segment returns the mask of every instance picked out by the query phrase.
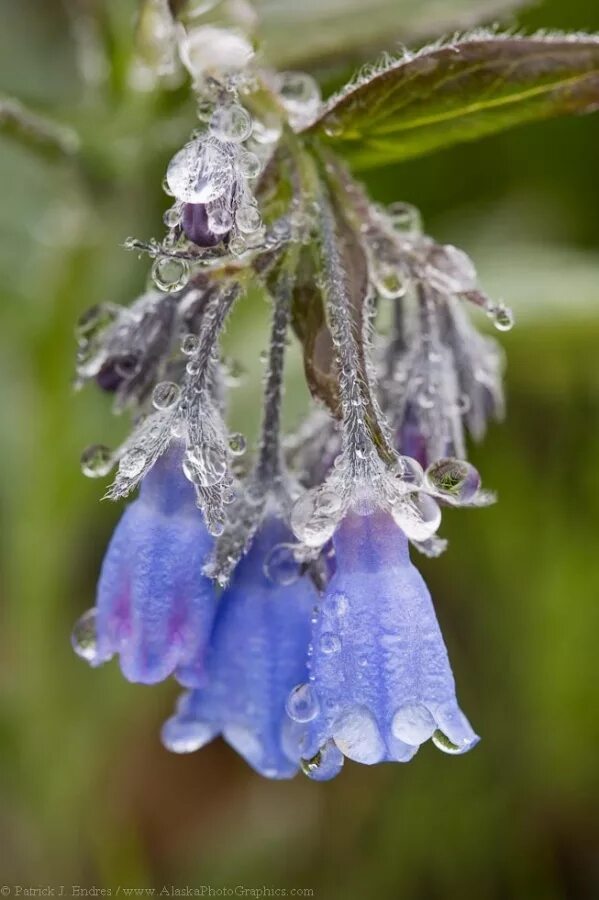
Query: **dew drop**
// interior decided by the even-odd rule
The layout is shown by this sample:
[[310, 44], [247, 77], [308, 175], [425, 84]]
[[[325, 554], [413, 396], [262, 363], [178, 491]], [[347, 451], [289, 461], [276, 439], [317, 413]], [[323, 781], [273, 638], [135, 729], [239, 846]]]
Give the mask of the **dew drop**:
[[441, 521], [441, 511], [438, 505], [429, 495], [420, 492], [407, 495], [392, 507], [391, 511], [394, 521], [409, 539], [419, 541], [428, 540], [437, 530]]
[[82, 472], [86, 477], [93, 478], [103, 477], [108, 474], [113, 465], [113, 456], [111, 450], [103, 444], [94, 444], [87, 448], [83, 453], [81, 457], [81, 468]]
[[189, 266], [186, 260], [173, 257], [159, 257], [154, 260], [151, 272], [154, 283], [159, 290], [166, 292], [174, 292], [181, 289], [186, 285], [189, 278]]
[[246, 179], [254, 179], [260, 174], [261, 168], [261, 164], [260, 160], [256, 154], [242, 148], [239, 152], [237, 158], [237, 167]]
[[379, 266], [377, 270], [373, 273], [374, 284], [378, 293], [383, 299], [392, 300], [399, 299], [404, 296], [407, 290], [407, 285], [401, 273], [396, 267], [388, 266]]
[[343, 755], [332, 740], [328, 740], [318, 751], [313, 757], [306, 759], [302, 758], [300, 761], [300, 766], [303, 773], [309, 778], [313, 780], [320, 781], [328, 780], [336, 776], [342, 768], [344, 761]]
[[187, 451], [182, 466], [185, 476], [193, 483], [203, 487], [211, 487], [221, 482], [225, 476], [227, 469], [226, 460], [220, 448], [212, 445], [205, 445], [200, 448], [196, 448]]
[[286, 72], [279, 75], [279, 94], [283, 104], [297, 124], [307, 121], [315, 115], [320, 106], [320, 88], [314, 78], [306, 73], [300, 72]]
[[220, 140], [227, 142], [241, 143], [250, 136], [252, 129], [252, 120], [248, 111], [238, 104], [216, 106], [210, 121], [210, 130], [213, 135]]
[[97, 612], [95, 607], [88, 610], [79, 618], [75, 624], [71, 634], [71, 642], [73, 649], [78, 656], [93, 665], [97, 659], [97, 629], [96, 624]]
[[181, 393], [181, 389], [176, 383], [165, 381], [157, 384], [153, 390], [152, 399], [152, 403], [157, 410], [164, 410], [169, 409], [175, 405], [179, 398]]
[[242, 434], [237, 432], [232, 434], [229, 436], [228, 443], [229, 449], [232, 455], [237, 456], [241, 456], [246, 452], [247, 446], [247, 442], [245, 436]]
[[173, 194], [178, 200], [194, 204], [206, 204], [217, 199], [230, 191], [233, 183], [233, 172], [230, 160], [224, 152], [215, 145], [197, 141], [187, 145], [172, 158], [167, 169], [167, 180]]
[[237, 226], [242, 233], [250, 234], [256, 231], [261, 227], [262, 221], [260, 213], [256, 206], [250, 204], [246, 204], [239, 207], [236, 212], [235, 219]]
[[147, 458], [145, 452], [140, 448], [133, 448], [122, 456], [119, 463], [119, 473], [127, 478], [135, 478], [140, 475], [147, 463]]
[[416, 207], [411, 204], [403, 202], [397, 202], [392, 204], [388, 208], [388, 212], [395, 230], [401, 233], [414, 234], [418, 234], [422, 232], [422, 221], [420, 212]]
[[210, 229], [214, 234], [221, 235], [227, 234], [231, 229], [233, 225], [233, 217], [229, 209], [226, 206], [218, 204], [208, 209], [208, 225]]
[[192, 333], [187, 333], [183, 338], [181, 344], [181, 349], [184, 354], [190, 356], [194, 354], [198, 348], [199, 344], [199, 340], [198, 336]]
[[437, 729], [432, 733], [432, 743], [440, 750], [451, 755], [457, 755], [463, 753], [464, 748], [461, 747], [453, 743], [441, 730]]
[[264, 573], [269, 580], [276, 584], [283, 586], [287, 586], [296, 582], [300, 576], [301, 570], [301, 565], [295, 556], [295, 549], [293, 544], [283, 543], [276, 545], [271, 549], [266, 558], [264, 564]]
[[301, 496], [294, 505], [291, 512], [291, 527], [299, 540], [312, 547], [320, 547], [331, 537], [342, 513], [342, 501], [338, 494], [327, 488], [322, 486], [314, 490], [308, 491]]
[[301, 723], [306, 723], [311, 721], [318, 715], [319, 709], [318, 699], [313, 687], [306, 682], [295, 687], [289, 694], [286, 704], [286, 709], [289, 716], [292, 720]]
[[325, 631], [320, 635], [319, 647], [323, 654], [330, 655], [339, 651], [341, 647], [341, 642], [339, 637], [334, 633]]
[[174, 228], [180, 224], [181, 220], [181, 209], [178, 204], [166, 210], [163, 216], [164, 225], [168, 228]]
[[480, 476], [475, 467], [463, 460], [452, 458], [443, 458], [431, 464], [426, 471], [425, 477], [428, 487], [434, 492], [455, 502], [465, 502], [471, 499], [479, 490], [481, 482]]
[[499, 303], [493, 308], [492, 315], [495, 328], [500, 331], [509, 331], [513, 326], [515, 320], [511, 309], [503, 304]]

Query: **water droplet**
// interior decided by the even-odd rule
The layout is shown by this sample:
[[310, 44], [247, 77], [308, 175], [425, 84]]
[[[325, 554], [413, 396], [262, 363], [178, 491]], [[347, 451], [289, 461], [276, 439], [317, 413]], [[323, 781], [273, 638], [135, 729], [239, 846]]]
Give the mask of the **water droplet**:
[[514, 324], [514, 317], [510, 308], [499, 302], [492, 310], [492, 316], [494, 323], [496, 329], [500, 331], [510, 331]]
[[321, 652], [326, 655], [330, 655], [339, 651], [341, 647], [341, 642], [339, 637], [335, 633], [326, 631], [321, 634], [319, 644]]
[[252, 129], [252, 120], [248, 111], [243, 107], [237, 104], [216, 106], [210, 121], [210, 130], [213, 135], [220, 140], [227, 142], [241, 143], [250, 136]]
[[290, 718], [295, 721], [301, 723], [306, 723], [311, 721], [318, 715], [319, 709], [318, 699], [312, 686], [306, 682], [295, 687], [291, 692], [287, 700], [286, 707], [287, 712]]
[[237, 166], [240, 172], [248, 179], [254, 179], [260, 174], [261, 168], [261, 162], [257, 155], [241, 147], [237, 157]]
[[349, 607], [349, 600], [346, 594], [339, 592], [335, 592], [328, 597], [328, 603], [331, 613], [339, 617], [343, 617], [347, 614]]
[[219, 235], [227, 234], [231, 229], [233, 225], [233, 217], [231, 212], [227, 206], [219, 204], [215, 204], [208, 207], [208, 226], [213, 233]]
[[256, 231], [261, 227], [262, 221], [260, 213], [256, 206], [250, 204], [246, 204], [239, 207], [236, 212], [235, 219], [238, 228], [244, 233], [250, 234]]
[[199, 337], [192, 333], [187, 333], [183, 338], [181, 344], [181, 349], [184, 354], [190, 356], [194, 354], [198, 348], [199, 344]]
[[232, 433], [229, 437], [228, 443], [231, 454], [235, 456], [240, 456], [244, 454], [247, 448], [247, 442], [245, 436], [240, 433]]
[[282, 132], [282, 125], [280, 119], [273, 114], [259, 119], [254, 119], [252, 135], [254, 141], [262, 145], [267, 145], [275, 143], [279, 140]]
[[73, 649], [77, 655], [89, 663], [93, 665], [97, 659], [97, 636], [96, 619], [97, 613], [96, 608], [91, 608], [84, 613], [76, 622], [72, 631], [71, 638], [71, 642]]
[[336, 746], [333, 740], [328, 740], [319, 750], [314, 756], [309, 759], [300, 759], [300, 766], [303, 773], [312, 780], [322, 781], [331, 779], [337, 775], [343, 766], [344, 760], [342, 753]]
[[211, 445], [206, 445], [187, 451], [182, 466], [184, 474], [191, 482], [203, 487], [210, 487], [221, 482], [225, 476], [227, 469], [226, 460], [221, 448]]
[[167, 228], [174, 228], [180, 224], [181, 220], [181, 207], [177, 204], [165, 211], [163, 218], [164, 223]]
[[320, 487], [306, 492], [295, 502], [291, 512], [291, 526], [298, 539], [312, 547], [320, 547], [331, 537], [340, 518], [343, 510], [342, 500], [336, 493], [325, 486]]
[[422, 231], [422, 221], [420, 212], [416, 207], [411, 204], [403, 202], [395, 202], [388, 207], [388, 212], [395, 230], [401, 233], [414, 234], [420, 234]]
[[174, 196], [181, 201], [194, 204], [204, 204], [214, 201], [230, 191], [233, 183], [233, 172], [230, 159], [219, 147], [205, 142], [197, 141], [187, 145], [174, 156], [167, 169], [167, 179]]
[[436, 727], [433, 717], [428, 709], [420, 704], [406, 705], [398, 710], [393, 717], [391, 725], [392, 733], [397, 739], [413, 746], [418, 746], [430, 738]]
[[334, 114], [328, 114], [324, 121], [324, 130], [326, 135], [332, 138], [340, 136], [343, 132], [343, 125], [339, 117]]
[[432, 733], [432, 743], [440, 750], [451, 755], [457, 755], [463, 753], [464, 748], [461, 747], [455, 744], [441, 731], [438, 729]]
[[161, 740], [166, 749], [176, 753], [189, 753], [198, 750], [210, 741], [214, 735], [214, 728], [207, 722], [179, 718], [175, 715], [164, 723], [161, 734]]
[[127, 478], [136, 478], [144, 469], [147, 462], [147, 458], [145, 452], [140, 448], [133, 448], [125, 453], [119, 461], [119, 473]]
[[98, 478], [107, 475], [113, 466], [113, 456], [111, 450], [104, 445], [98, 444], [94, 444], [87, 448], [83, 453], [80, 460], [82, 473], [87, 477], [92, 478]]
[[422, 541], [431, 537], [437, 530], [441, 521], [441, 511], [438, 505], [429, 495], [419, 492], [404, 496], [393, 506], [391, 511], [394, 521], [410, 540]]
[[321, 97], [319, 85], [312, 76], [302, 72], [284, 72], [279, 75], [279, 95], [283, 104], [288, 111], [295, 125], [299, 125], [310, 120], [318, 112]]
[[394, 488], [403, 492], [413, 492], [415, 488], [420, 488], [424, 480], [424, 473], [421, 465], [414, 458], [407, 456], [399, 456], [393, 470], [396, 477]]
[[249, 248], [247, 243], [243, 236], [239, 235], [235, 235], [229, 242], [228, 248], [231, 255], [238, 257], [242, 256]]
[[394, 300], [398, 299], [404, 296], [407, 290], [407, 284], [401, 272], [395, 267], [383, 265], [379, 265], [373, 273], [373, 279], [375, 287], [378, 293], [383, 299]]
[[478, 471], [466, 461], [454, 458], [443, 458], [431, 464], [426, 471], [425, 476], [427, 484], [431, 490], [440, 495], [456, 502], [465, 502], [471, 499], [476, 494], [480, 487], [481, 481]]
[[186, 260], [173, 257], [159, 257], [155, 259], [152, 267], [151, 274], [154, 283], [159, 290], [166, 292], [174, 292], [180, 290], [186, 285], [189, 278], [189, 266]]
[[196, 109], [198, 118], [202, 122], [209, 122], [214, 111], [214, 103], [212, 100], [205, 98], [200, 98], [197, 103]]
[[264, 564], [264, 574], [274, 583], [282, 586], [286, 586], [292, 584], [297, 581], [300, 576], [301, 570], [301, 565], [295, 556], [295, 545], [286, 543], [281, 543], [276, 545], [271, 549], [266, 558]]
[[242, 34], [234, 30], [210, 25], [189, 28], [180, 41], [179, 46], [181, 61], [196, 80], [206, 73], [214, 71], [233, 71], [245, 68], [254, 55], [254, 51], [251, 45]]
[[165, 381], [157, 384], [153, 390], [152, 399], [154, 407], [158, 410], [165, 410], [174, 406], [180, 397], [181, 390], [177, 383]]

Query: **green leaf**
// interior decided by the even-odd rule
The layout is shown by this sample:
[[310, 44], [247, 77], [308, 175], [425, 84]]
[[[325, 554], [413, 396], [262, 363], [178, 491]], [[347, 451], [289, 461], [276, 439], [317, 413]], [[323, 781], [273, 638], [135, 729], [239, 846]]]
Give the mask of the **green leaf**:
[[393, 63], [380, 71], [359, 77], [355, 84], [329, 102], [323, 115], [304, 133], [328, 140], [359, 169], [404, 160], [503, 130], [518, 124], [565, 114], [592, 112], [599, 107], [599, 38], [591, 35], [517, 37], [488, 35], [478, 38], [467, 38], [445, 46], [432, 47]]

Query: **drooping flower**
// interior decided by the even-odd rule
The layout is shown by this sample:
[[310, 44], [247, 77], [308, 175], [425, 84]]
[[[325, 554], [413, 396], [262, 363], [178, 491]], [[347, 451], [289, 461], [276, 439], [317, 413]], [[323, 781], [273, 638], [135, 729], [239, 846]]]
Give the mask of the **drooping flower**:
[[[319, 754], [325, 749], [325, 759], [332, 757], [331, 742], [345, 756], [363, 764], [411, 760], [422, 743], [432, 737], [434, 743], [445, 752], [459, 754], [471, 749], [479, 740], [457, 704], [453, 675], [428, 589], [409, 557], [408, 540], [389, 515], [379, 512], [365, 516], [350, 512], [341, 523], [333, 537], [337, 568], [328, 585], [313, 627], [309, 681], [291, 692], [287, 708], [293, 720], [306, 723], [302, 749], [306, 774], [321, 778]], [[339, 757], [336, 766], [329, 766], [328, 777], [335, 775], [343, 762]]]
[[163, 743], [175, 752], [188, 752], [198, 749], [220, 734], [259, 773], [271, 778], [290, 778], [296, 773], [299, 763], [298, 726], [286, 717], [285, 705], [290, 689], [307, 678], [306, 661], [312, 611], [319, 598], [309, 576], [303, 575], [291, 584], [281, 584], [271, 580], [265, 572], [265, 563], [274, 546], [290, 538], [290, 533], [280, 520], [271, 518], [265, 520], [255, 536], [247, 554], [236, 567], [231, 584], [222, 595], [207, 658], [207, 683], [202, 689], [186, 693], [181, 697], [175, 715], [166, 722], [163, 729]]
[[216, 596], [213, 583], [201, 573], [213, 542], [196, 507], [193, 487], [182, 475], [179, 450], [173, 449], [158, 460], [143, 480], [139, 496], [125, 511], [113, 535], [103, 563], [98, 586], [96, 607], [86, 613], [75, 627], [73, 641], [75, 650], [95, 667], [118, 655], [123, 673], [129, 681], [149, 684], [159, 682], [173, 674], [182, 685], [193, 687], [203, 683], [205, 651], [216, 610]]

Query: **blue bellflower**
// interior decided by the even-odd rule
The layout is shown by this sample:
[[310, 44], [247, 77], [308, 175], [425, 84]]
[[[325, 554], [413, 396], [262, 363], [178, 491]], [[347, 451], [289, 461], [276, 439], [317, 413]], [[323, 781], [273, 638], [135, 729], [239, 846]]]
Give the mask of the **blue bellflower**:
[[130, 681], [150, 684], [159, 682], [173, 674], [183, 686], [194, 687], [203, 683], [205, 652], [216, 610], [216, 595], [213, 582], [201, 573], [213, 542], [205, 527], [201, 513], [196, 507], [193, 487], [182, 474], [179, 452], [171, 450], [156, 462], [143, 480], [139, 496], [125, 511], [114, 533], [104, 559], [98, 586], [96, 607], [84, 616], [95, 619], [94, 644], [81, 643], [81, 624], [74, 629], [74, 648], [93, 665], [99, 665], [118, 654], [123, 675]]
[[281, 521], [271, 518], [263, 523], [255, 536], [248, 552], [236, 567], [232, 581], [221, 597], [207, 659], [207, 682], [204, 688], [184, 694], [180, 699], [175, 715], [164, 724], [162, 738], [169, 750], [188, 752], [198, 749], [220, 734], [258, 773], [271, 778], [290, 778], [297, 772], [300, 759], [299, 745], [300, 727], [286, 716], [285, 701], [293, 686], [307, 679], [306, 653], [310, 634], [310, 617], [319, 597], [309, 576], [303, 575], [292, 584], [276, 584], [265, 573], [265, 563], [273, 546], [290, 539], [290, 532]]
[[307, 774], [320, 779], [332, 777], [340, 770], [343, 755], [363, 764], [410, 760], [423, 742], [432, 737], [437, 747], [451, 753], [464, 753], [479, 741], [457, 703], [453, 675], [427, 586], [409, 558], [407, 539], [388, 514], [380, 512], [363, 517], [350, 512], [343, 520], [333, 538], [337, 567], [325, 593], [313, 631], [309, 682], [297, 686], [288, 699], [288, 713], [297, 722], [303, 722], [305, 731], [302, 748]]

